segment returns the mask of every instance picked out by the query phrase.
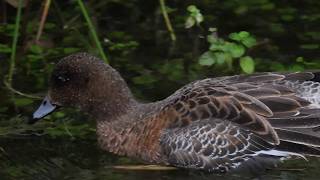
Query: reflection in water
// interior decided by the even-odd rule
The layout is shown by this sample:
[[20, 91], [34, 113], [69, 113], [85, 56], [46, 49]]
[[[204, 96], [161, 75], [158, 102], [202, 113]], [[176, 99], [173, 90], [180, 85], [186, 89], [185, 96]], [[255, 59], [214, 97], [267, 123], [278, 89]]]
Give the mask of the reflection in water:
[[116, 170], [110, 167], [114, 165], [119, 165], [138, 164], [138, 162], [134, 162], [122, 157], [117, 157], [99, 150], [95, 141], [72, 141], [57, 139], [53, 140], [42, 137], [29, 138], [0, 138], [0, 145], [5, 151], [0, 153], [0, 179], [37, 179], [41, 180], [52, 179], [78, 179], [89, 180], [94, 179], [123, 180], [141, 180], [148, 179], [156, 180], [160, 179], [165, 180], [213, 179], [217, 180], [222, 179], [226, 180], [239, 179], [288, 179], [292, 180], [297, 179], [316, 179], [320, 173], [320, 162], [317, 158], [307, 162], [300, 160], [290, 161], [277, 169], [268, 171], [259, 177], [254, 177], [245, 175], [210, 175], [197, 172], [182, 170], [161, 170], [157, 171], [153, 170], [146, 171], [136, 170]]

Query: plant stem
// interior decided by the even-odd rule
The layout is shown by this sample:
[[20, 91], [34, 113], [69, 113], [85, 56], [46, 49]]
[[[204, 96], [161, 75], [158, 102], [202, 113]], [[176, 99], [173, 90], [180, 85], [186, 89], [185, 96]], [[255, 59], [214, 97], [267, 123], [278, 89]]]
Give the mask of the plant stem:
[[11, 92], [19, 95], [22, 96], [33, 99], [42, 99], [41, 97], [34, 95], [26, 94], [15, 89], [10, 85], [9, 85], [7, 81], [4, 81], [5, 86], [9, 89], [8, 90], [12, 91]]
[[11, 88], [12, 86], [12, 81], [13, 75], [15, 68], [15, 64], [16, 52], [18, 39], [19, 33], [20, 24], [21, 14], [23, 4], [23, 0], [19, 0], [18, 5], [18, 9], [16, 18], [15, 22], [15, 26], [13, 39], [12, 48], [11, 48], [12, 50], [10, 59], [10, 63], [8, 75], [7, 80], [8, 80], [8, 84]]
[[66, 132], [72, 139], [75, 139], [71, 132], [69, 130], [65, 121], [65, 119], [61, 120], [63, 121], [63, 125]]
[[[4, 81], [5, 86], [13, 93], [21, 95], [29, 98], [40, 99], [40, 97], [26, 94], [19, 91], [15, 90], [12, 86], [13, 75], [15, 68], [16, 52], [18, 39], [19, 35], [20, 24], [22, 8], [23, 4], [23, 0], [19, 0], [18, 9], [16, 17], [14, 33], [12, 46], [11, 51], [12, 49], [10, 60], [10, 64], [8, 74]], [[12, 94], [12, 98], [14, 98], [14, 94]]]
[[172, 27], [167, 11], [166, 12], [165, 0], [159, 0], [161, 9], [161, 11], [163, 15], [168, 31], [169, 31], [170, 35], [172, 41], [176, 41], [176, 36]]
[[42, 14], [38, 30], [36, 38], [36, 42], [38, 42], [40, 38], [43, 31], [44, 26], [48, 13], [49, 8], [51, 3], [51, 0], [46, 0], [44, 8]]
[[90, 18], [89, 17], [88, 13], [82, 1], [83, 0], [77, 0], [78, 3], [84, 17], [89, 27], [89, 29], [97, 47], [102, 58], [107, 64], [108, 62], [108, 60], [104, 52], [100, 42], [99, 40], [95, 29]]

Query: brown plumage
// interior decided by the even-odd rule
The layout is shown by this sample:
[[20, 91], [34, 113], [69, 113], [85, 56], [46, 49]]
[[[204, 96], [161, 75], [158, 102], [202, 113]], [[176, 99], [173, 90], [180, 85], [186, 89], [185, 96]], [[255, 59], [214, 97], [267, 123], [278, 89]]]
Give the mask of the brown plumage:
[[57, 64], [50, 81], [50, 89], [47, 97], [41, 106], [34, 114], [34, 119], [39, 119], [54, 110], [56, 106], [68, 106], [77, 107], [91, 115], [97, 122], [97, 131], [98, 141], [102, 149], [118, 154], [140, 159], [150, 163], [155, 163], [175, 166], [185, 168], [198, 169], [213, 172], [225, 172], [258, 165], [262, 166], [273, 165], [276, 160], [293, 156], [303, 156], [307, 155], [320, 156], [320, 135], [317, 131], [320, 126], [320, 87], [319, 82], [313, 81], [319, 74], [310, 72], [298, 73], [261, 73], [250, 75], [240, 75], [206, 79], [193, 82], [183, 87], [164, 100], [151, 103], [142, 103], [135, 100], [123, 79], [116, 71], [98, 59], [85, 53], [79, 53], [64, 58]]

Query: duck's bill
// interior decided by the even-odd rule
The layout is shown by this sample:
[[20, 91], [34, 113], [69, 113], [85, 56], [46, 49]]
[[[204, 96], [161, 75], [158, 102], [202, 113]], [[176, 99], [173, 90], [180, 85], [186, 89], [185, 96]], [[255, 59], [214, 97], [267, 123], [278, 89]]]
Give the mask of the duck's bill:
[[47, 95], [42, 102], [40, 106], [33, 114], [32, 120], [31, 118], [28, 123], [31, 124], [33, 124], [39, 120], [43, 118], [51, 113], [55, 110], [56, 110], [58, 106], [53, 104], [52, 103], [49, 97]]

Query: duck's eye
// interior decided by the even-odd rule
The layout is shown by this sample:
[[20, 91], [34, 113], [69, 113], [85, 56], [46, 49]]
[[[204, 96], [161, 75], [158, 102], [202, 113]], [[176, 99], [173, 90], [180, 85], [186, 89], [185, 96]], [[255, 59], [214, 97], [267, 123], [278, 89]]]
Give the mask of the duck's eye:
[[68, 77], [60, 76], [57, 77], [57, 78], [59, 81], [64, 83], [70, 80]]

